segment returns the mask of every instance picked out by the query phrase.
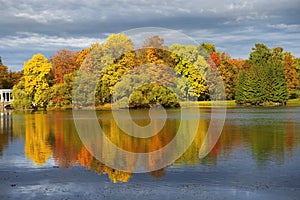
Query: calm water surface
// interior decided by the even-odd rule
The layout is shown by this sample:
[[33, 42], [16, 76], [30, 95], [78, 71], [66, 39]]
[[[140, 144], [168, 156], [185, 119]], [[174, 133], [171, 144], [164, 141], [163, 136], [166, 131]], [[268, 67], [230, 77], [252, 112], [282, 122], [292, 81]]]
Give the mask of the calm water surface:
[[[72, 111], [59, 111], [27, 113], [14, 111], [1, 113], [0, 124], [0, 171], [28, 170], [49, 168], [60, 170], [65, 169], [83, 171], [87, 170], [91, 171], [101, 178], [117, 183], [132, 181], [143, 181], [145, 176], [153, 180], [184, 181], [192, 183], [200, 180], [208, 184], [250, 185], [261, 187], [275, 186], [296, 189], [300, 189], [300, 107], [280, 107], [276, 108], [228, 108], [226, 119], [222, 134], [212, 151], [203, 159], [199, 159], [198, 155], [210, 121], [211, 113], [210, 108], [201, 108], [201, 117], [196, 136], [192, 144], [183, 155], [167, 168], [144, 174], [133, 174], [116, 170], [104, 165], [94, 158], [81, 141], [75, 128]], [[106, 135], [113, 143], [130, 152], [148, 152], [160, 149], [173, 139], [180, 124], [180, 109], [167, 110], [168, 118], [164, 127], [158, 134], [148, 139], [138, 139], [126, 134], [120, 130], [113, 119], [110, 111], [101, 111], [97, 112], [99, 123]], [[147, 125], [150, 121], [147, 110], [131, 110], [131, 116], [138, 125]], [[188, 132], [192, 125], [186, 122], [185, 131]], [[193, 108], [191, 114], [188, 118], [193, 118]], [[187, 142], [179, 139], [177, 143]], [[131, 160], [127, 160], [125, 164], [130, 164]], [[123, 118], [123, 123], [130, 119]]]

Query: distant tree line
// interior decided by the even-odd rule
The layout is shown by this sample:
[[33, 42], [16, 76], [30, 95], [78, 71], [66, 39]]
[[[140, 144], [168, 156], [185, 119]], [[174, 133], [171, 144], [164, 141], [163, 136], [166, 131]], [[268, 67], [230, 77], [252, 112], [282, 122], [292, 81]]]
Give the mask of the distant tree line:
[[22, 72], [19, 72], [9, 71], [7, 66], [3, 65], [1, 55], [0, 57], [0, 89], [12, 89], [14, 85], [16, 85], [22, 76]]
[[[200, 44], [196, 46], [186, 46], [179, 44], [164, 46], [164, 39], [157, 36], [145, 39], [143, 46], [136, 50], [130, 39], [125, 34], [111, 34], [104, 43], [95, 43], [90, 47], [81, 51], [59, 50], [48, 60], [41, 54], [34, 55], [31, 59], [24, 63], [22, 77], [17, 79], [14, 83], [13, 92], [14, 99], [13, 106], [17, 108], [70, 108], [72, 104], [73, 87], [76, 76], [80, 76], [81, 84], [76, 85], [76, 96], [80, 106], [85, 107], [91, 104], [91, 99], [96, 99], [92, 103], [97, 106], [116, 101], [125, 105], [127, 101], [130, 107], [150, 107], [156, 104], [160, 104], [166, 107], [177, 107], [180, 101], [196, 100], [201, 101], [225, 99], [219, 95], [220, 89], [214, 80], [219, 74], [223, 81], [227, 100], [234, 100], [239, 104], [259, 105], [274, 104], [285, 104], [289, 98], [296, 98], [299, 91], [300, 61], [289, 52], [284, 52], [282, 47], [270, 49], [264, 44], [256, 44], [248, 58], [244, 60], [231, 58], [227, 52], [218, 52], [213, 44]], [[94, 94], [85, 94], [93, 77], [97, 77], [97, 83]], [[134, 88], [137, 84], [140, 87]]]

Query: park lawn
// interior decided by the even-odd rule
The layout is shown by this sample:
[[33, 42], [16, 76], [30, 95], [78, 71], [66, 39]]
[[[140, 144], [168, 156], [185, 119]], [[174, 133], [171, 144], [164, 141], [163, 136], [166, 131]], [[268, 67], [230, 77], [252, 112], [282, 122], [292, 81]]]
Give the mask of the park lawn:
[[226, 106], [230, 107], [233, 106], [237, 106], [237, 103], [236, 105], [235, 100], [225, 100], [221, 101], [202, 101], [186, 102], [181, 102], [180, 104], [185, 107], [186, 105], [186, 107], [193, 106], [207, 107], [216, 106]]

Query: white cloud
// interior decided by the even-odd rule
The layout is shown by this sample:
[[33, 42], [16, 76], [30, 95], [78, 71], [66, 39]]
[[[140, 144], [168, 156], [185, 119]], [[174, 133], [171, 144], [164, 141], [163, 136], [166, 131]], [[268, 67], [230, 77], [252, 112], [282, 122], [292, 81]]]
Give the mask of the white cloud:
[[268, 24], [267, 26], [271, 28], [278, 29], [280, 29], [284, 31], [296, 31], [300, 32], [300, 24], [286, 24], [280, 23], [282, 24]]
[[15, 15], [16, 17], [26, 19], [31, 19], [36, 21], [37, 22], [46, 24], [47, 23], [54, 20], [63, 20], [67, 22], [71, 22], [73, 21], [71, 17], [58, 14], [60, 15], [55, 15], [55, 14], [48, 11], [43, 11], [37, 14], [29, 13], [21, 13], [23, 12], [17, 13]]
[[70, 9], [68, 9], [60, 4], [56, 5], [58, 7], [52, 6], [56, 4], [46, 7], [45, 6], [50, 4], [42, 1], [32, 1], [28, 0], [30, 1], [26, 1], [26, 3], [17, 1], [6, 1], [6, 2], [2, 4], [3, 8], [1, 15], [6, 17], [5, 21], [16, 20], [32, 20], [39, 23], [47, 23], [52, 21], [59, 20], [66, 22], [71, 22], [73, 17], [68, 11]]
[[245, 1], [241, 1], [239, 2], [233, 2], [228, 5], [228, 9], [231, 10], [236, 10], [247, 9], [251, 8], [252, 10], [253, 6], [253, 3], [252, 3]]
[[0, 49], [6, 50], [7, 48], [12, 49], [10, 48], [17, 49], [22, 49], [30, 46], [31, 50], [43, 50], [47, 49], [72, 48], [85, 48], [96, 42], [101, 42], [105, 39], [98, 38], [82, 37], [68, 37], [50, 36], [36, 33], [24, 32], [18, 32], [17, 35], [0, 38]]

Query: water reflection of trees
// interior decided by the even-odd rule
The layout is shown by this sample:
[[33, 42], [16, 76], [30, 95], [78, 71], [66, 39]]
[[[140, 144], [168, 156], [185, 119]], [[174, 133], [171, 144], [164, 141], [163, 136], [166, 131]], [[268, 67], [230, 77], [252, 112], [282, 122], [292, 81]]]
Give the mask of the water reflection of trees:
[[82, 143], [76, 131], [75, 126], [73, 120], [61, 120], [67, 118], [69, 119], [73, 117], [69, 114], [71, 113], [57, 112], [53, 114], [52, 121], [53, 126], [52, 127], [53, 132], [52, 134], [53, 142], [52, 140], [53, 156], [56, 164], [61, 167], [71, 167], [75, 165], [79, 165], [84, 167], [89, 170], [92, 170], [99, 174], [107, 174], [108, 176], [114, 183], [119, 182], [127, 182], [132, 174], [112, 169], [106, 166], [98, 161], [86, 148]]
[[[25, 114], [14, 114], [12, 126], [15, 137], [24, 138], [25, 142], [25, 155], [37, 165], [43, 165], [52, 155], [57, 166], [68, 168], [77, 165], [82, 166], [99, 174], [107, 174], [110, 179], [114, 182], [126, 182], [132, 177], [130, 173], [119, 171], [106, 166], [95, 159], [82, 143], [76, 131], [74, 123], [72, 119], [72, 113], [68, 112], [54, 112], [46, 114], [41, 113]], [[287, 123], [264, 125], [238, 126], [230, 120], [226, 122], [221, 136], [212, 151], [202, 160], [198, 160], [199, 150], [203, 141], [209, 124], [209, 120], [204, 118], [200, 120], [198, 131], [195, 139], [192, 144], [187, 150], [179, 159], [175, 161], [174, 165], [194, 165], [200, 163], [207, 165], [216, 165], [219, 157], [230, 157], [234, 151], [238, 151], [243, 148], [251, 151], [259, 166], [267, 164], [270, 159], [275, 160], [279, 165], [283, 162], [287, 154], [291, 156], [299, 143], [299, 134], [298, 130], [299, 126], [295, 121], [287, 121]], [[161, 148], [174, 138], [179, 122], [172, 118], [166, 125], [159, 135], [150, 139], [140, 140], [127, 135], [120, 130], [113, 120], [102, 120], [101, 125], [108, 138], [117, 145], [128, 151], [135, 152], [141, 152], [154, 151]], [[8, 139], [7, 132], [1, 130], [0, 139], [0, 149], [7, 145]], [[166, 171], [162, 169], [148, 173], [152, 176], [158, 178], [165, 175]], [[131, 165], [135, 162], [134, 158], [123, 161], [125, 165]], [[111, 159], [116, 159], [117, 156], [112, 153]], [[154, 165], [155, 163], [149, 159], [149, 164]], [[175, 142], [187, 142], [179, 140]]]
[[3, 150], [7, 147], [9, 142], [9, 138], [8, 134], [6, 134], [0, 133], [0, 156], [2, 156], [3, 152]]
[[25, 115], [25, 121], [26, 125], [25, 134], [25, 155], [30, 159], [36, 164], [38, 165], [42, 165], [49, 159], [52, 154], [51, 146], [48, 142], [48, 140], [50, 132], [50, 125], [49, 120], [47, 115], [40, 113], [39, 114], [35, 114], [33, 115], [29, 114]]
[[[233, 151], [237, 152], [243, 148], [250, 150], [256, 162], [259, 166], [265, 165], [269, 163], [269, 161], [274, 161], [278, 164], [283, 164], [287, 153], [291, 156], [299, 143], [299, 132], [297, 132], [297, 124], [293, 121], [288, 121], [284, 123], [278, 123], [262, 124], [255, 121], [253, 124], [251, 121], [249, 126], [232, 126], [230, 121], [226, 121], [222, 134], [217, 143], [213, 149], [207, 157], [202, 160], [203, 164], [217, 164], [217, 158], [221, 156], [224, 157], [229, 157]], [[245, 120], [247, 119], [239, 119], [241, 120]]]
[[12, 133], [12, 120], [11, 113], [8, 111], [4, 111], [6, 112], [0, 112], [0, 156], [2, 156], [3, 150], [7, 147], [9, 143], [9, 139]]

